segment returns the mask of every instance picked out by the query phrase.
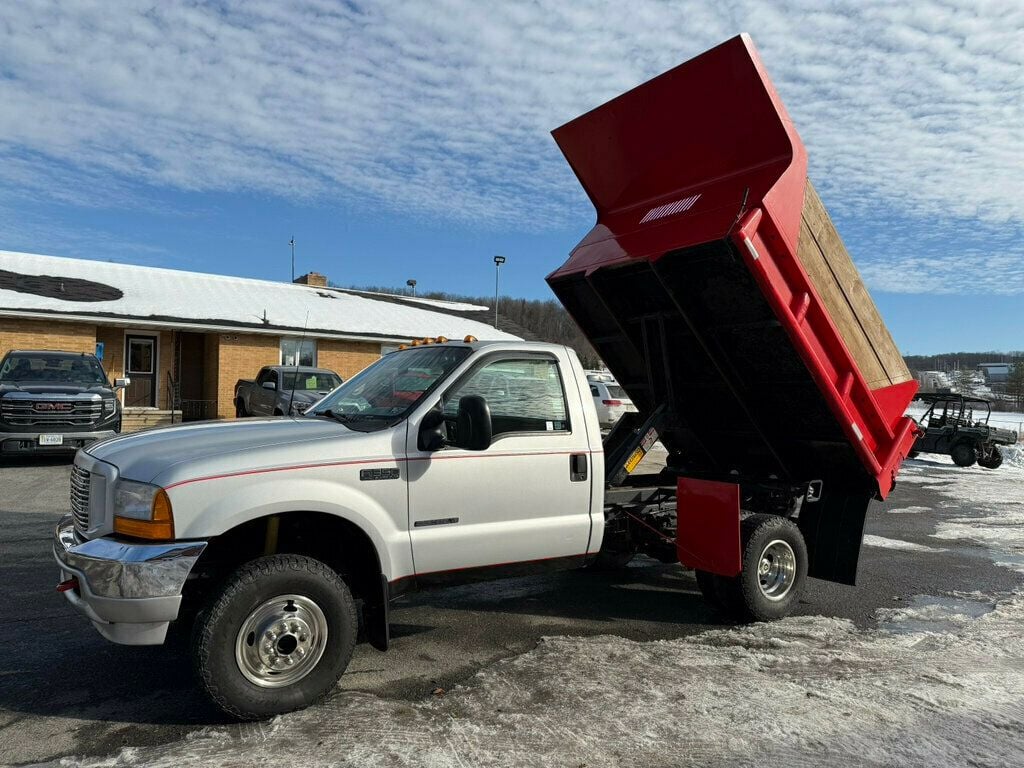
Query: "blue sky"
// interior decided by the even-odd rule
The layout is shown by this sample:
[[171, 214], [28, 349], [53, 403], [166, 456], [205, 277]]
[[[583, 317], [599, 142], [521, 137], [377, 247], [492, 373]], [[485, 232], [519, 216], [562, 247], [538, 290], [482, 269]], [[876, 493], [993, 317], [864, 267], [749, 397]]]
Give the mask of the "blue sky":
[[148, 3], [38, 2], [5, 5], [0, 31], [0, 248], [279, 279], [289, 277], [289, 237], [296, 237], [298, 272], [317, 269], [343, 285], [399, 285], [414, 277], [422, 289], [488, 295], [493, 289], [493, 254], [503, 253], [502, 293], [533, 298], [550, 297], [543, 280], [594, 222], [592, 209], [548, 134], [552, 128], [740, 31], [750, 31], [810, 152], [811, 174], [902, 350], [908, 354], [977, 349], [1024, 349], [1024, 46], [1019, 45], [1024, 6], [1014, 2], [738, 2], [574, 2], [546, 0], [503, 5], [462, 0], [368, 4], [314, 0], [295, 2]]

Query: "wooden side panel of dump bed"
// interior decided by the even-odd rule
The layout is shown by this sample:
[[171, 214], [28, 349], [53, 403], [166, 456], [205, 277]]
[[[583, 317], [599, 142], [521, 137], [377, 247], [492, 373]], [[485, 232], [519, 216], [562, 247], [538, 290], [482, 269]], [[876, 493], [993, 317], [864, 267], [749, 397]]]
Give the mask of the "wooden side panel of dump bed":
[[885, 325], [854, 264], [812, 183], [808, 179], [805, 189], [797, 251], [797, 256], [811, 280], [870, 389], [874, 390], [912, 380], [912, 376], [889, 331]]

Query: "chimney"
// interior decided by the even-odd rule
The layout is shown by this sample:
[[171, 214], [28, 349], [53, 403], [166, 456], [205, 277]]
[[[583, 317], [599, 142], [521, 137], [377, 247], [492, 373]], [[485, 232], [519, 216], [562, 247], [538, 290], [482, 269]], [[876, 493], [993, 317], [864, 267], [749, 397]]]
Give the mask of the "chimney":
[[327, 287], [328, 281], [326, 276], [316, 272], [310, 272], [294, 279], [294, 283], [316, 287]]

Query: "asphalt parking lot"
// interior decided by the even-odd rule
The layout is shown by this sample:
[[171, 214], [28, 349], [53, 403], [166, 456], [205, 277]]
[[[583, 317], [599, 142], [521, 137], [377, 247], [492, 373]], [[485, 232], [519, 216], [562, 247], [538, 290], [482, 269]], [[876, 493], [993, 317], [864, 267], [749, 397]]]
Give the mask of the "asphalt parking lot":
[[[0, 604], [0, 759], [0, 763], [24, 764], [73, 755], [108, 755], [125, 746], [145, 746], [175, 741], [203, 726], [226, 722], [194, 689], [182, 642], [168, 647], [130, 648], [108, 644], [54, 592], [57, 574], [50, 550], [50, 530], [66, 508], [70, 459], [14, 460], [0, 464], [0, 582], [5, 592]], [[635, 640], [671, 639], [697, 633], [717, 624], [703, 604], [691, 573], [644, 559], [617, 575], [577, 572], [529, 577], [415, 595], [397, 602], [392, 612], [394, 645], [386, 655], [361, 645], [336, 695], [355, 690], [412, 701], [429, 697], [435, 688], [450, 688], [492, 662], [531, 650], [543, 636], [609, 634]], [[953, 591], [999, 593], [1019, 587], [1022, 575], [994, 565], [983, 549], [965, 543], [939, 550], [905, 551], [866, 546], [861, 560], [859, 587], [851, 588], [812, 581], [800, 607], [800, 613], [849, 618], [864, 628], [874, 625], [876, 609], [902, 604], [917, 595], [938, 595]], [[923, 484], [904, 484], [893, 493], [886, 507], [921, 507], [920, 514], [887, 514], [882, 505], [873, 505], [867, 532], [891, 540], [929, 545], [937, 522], [958, 510]]]

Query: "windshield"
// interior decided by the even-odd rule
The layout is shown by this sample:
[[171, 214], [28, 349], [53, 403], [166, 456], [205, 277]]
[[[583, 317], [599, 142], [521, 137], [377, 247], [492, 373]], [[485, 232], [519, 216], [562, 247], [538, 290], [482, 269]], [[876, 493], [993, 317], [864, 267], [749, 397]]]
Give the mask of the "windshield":
[[71, 356], [14, 354], [7, 357], [0, 369], [0, 382], [13, 384], [34, 383], [47, 383], [85, 386], [108, 385], [106, 375], [97, 360], [90, 356]]
[[299, 371], [297, 375], [294, 371], [283, 375], [283, 390], [308, 391], [326, 392], [332, 390], [341, 384], [341, 379], [336, 375], [328, 373]]
[[400, 420], [426, 396], [433, 388], [468, 356], [472, 350], [466, 347], [432, 345], [389, 354], [347, 381], [307, 412], [307, 416], [324, 416], [337, 418], [353, 428], [366, 430], [383, 428]]

